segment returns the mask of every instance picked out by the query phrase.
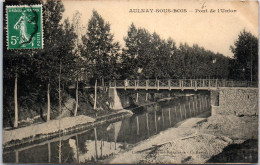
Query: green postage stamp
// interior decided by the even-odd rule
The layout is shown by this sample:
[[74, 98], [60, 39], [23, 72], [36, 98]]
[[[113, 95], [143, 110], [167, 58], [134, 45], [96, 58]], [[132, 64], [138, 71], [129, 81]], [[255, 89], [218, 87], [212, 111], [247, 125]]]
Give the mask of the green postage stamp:
[[42, 5], [22, 5], [20, 6], [7, 6], [6, 10], [7, 14], [6, 16], [7, 18], [7, 48], [10, 49], [28, 49], [43, 48], [43, 44], [42, 15]]

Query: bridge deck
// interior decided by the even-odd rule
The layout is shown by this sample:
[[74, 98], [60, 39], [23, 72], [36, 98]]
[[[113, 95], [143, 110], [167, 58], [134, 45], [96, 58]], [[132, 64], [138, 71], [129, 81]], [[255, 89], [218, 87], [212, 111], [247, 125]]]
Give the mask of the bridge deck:
[[139, 89], [144, 90], [201, 90], [218, 89], [215, 87], [161, 87], [157, 88], [159, 87], [155, 87], [147, 86], [149, 87], [141, 86], [136, 87], [132, 86], [123, 87], [121, 86], [117, 86], [114, 88], [121, 89], [126, 89], [126, 90], [128, 89], [135, 90]]
[[[97, 84], [98, 87], [113, 87], [118, 89], [133, 90], [139, 90], [137, 89], [144, 90], [196, 90], [215, 90], [220, 88], [229, 87], [257, 87], [257, 82], [239, 81], [228, 81], [221, 79], [170, 79], [168, 80], [117, 80], [111, 81], [101, 84]], [[95, 86], [87, 86], [84, 88], [92, 88]]]

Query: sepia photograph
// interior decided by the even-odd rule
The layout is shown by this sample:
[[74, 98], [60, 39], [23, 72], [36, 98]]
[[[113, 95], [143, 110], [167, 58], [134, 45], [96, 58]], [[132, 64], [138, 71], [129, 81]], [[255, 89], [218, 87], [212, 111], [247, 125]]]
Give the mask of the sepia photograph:
[[258, 116], [259, 108], [258, 69], [259, 23], [258, 18], [259, 6], [258, 1], [250, 0], [237, 1], [228, 0], [95, 0], [3, 0], [3, 29], [2, 80], [3, 84], [2, 93], [3, 98], [2, 113], [2, 163], [15, 164], [165, 164], [258, 163]]

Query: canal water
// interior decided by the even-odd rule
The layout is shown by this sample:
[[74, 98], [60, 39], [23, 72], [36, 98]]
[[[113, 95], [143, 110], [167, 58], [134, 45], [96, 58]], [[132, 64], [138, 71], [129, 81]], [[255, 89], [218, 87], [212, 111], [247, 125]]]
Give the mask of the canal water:
[[72, 135], [62, 136], [58, 138], [43, 142], [39, 144], [35, 144], [22, 148], [17, 148], [3, 152], [3, 161], [6, 163], [80, 163], [101, 162], [115, 154], [117, 154], [133, 146], [139, 142], [159, 133], [159, 132], [175, 126], [179, 122], [189, 118], [194, 117], [206, 111], [210, 111], [210, 99], [208, 94], [196, 94], [195, 95], [183, 96], [163, 99], [156, 103], [140, 107], [133, 109], [133, 111], [137, 113], [132, 116], [116, 122], [102, 125], [93, 129], [83, 131]]

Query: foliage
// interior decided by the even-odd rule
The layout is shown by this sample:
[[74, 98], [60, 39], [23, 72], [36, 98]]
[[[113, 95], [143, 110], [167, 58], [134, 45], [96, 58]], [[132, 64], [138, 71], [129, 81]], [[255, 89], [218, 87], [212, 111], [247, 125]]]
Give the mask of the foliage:
[[122, 78], [146, 78], [144, 79], [150, 78], [154, 79], [158, 78], [162, 79], [169, 78], [214, 78], [227, 78], [228, 74], [228, 58], [218, 53], [214, 53], [196, 45], [196, 44], [191, 47], [186, 43], [182, 44], [182, 42], [177, 49], [175, 42], [170, 38], [167, 40], [161, 39], [157, 33], [150, 34], [146, 29], [142, 28], [137, 29], [133, 23], [132, 23], [129, 28], [127, 37], [124, 38], [125, 42], [125, 48], [122, 54], [122, 68], [125, 72], [122, 72]]
[[98, 11], [93, 10], [93, 13], [91, 18], [88, 23], [88, 28], [87, 32], [82, 38], [82, 40], [81, 55], [87, 59], [88, 64], [87, 62], [88, 67], [90, 67], [93, 74], [92, 77], [95, 79], [104, 79], [108, 80], [110, 79], [117, 78], [116, 69], [119, 53], [119, 48], [120, 50], [119, 43], [117, 42], [113, 42], [113, 36], [110, 32], [110, 24], [105, 22], [101, 16], [96, 12]]
[[256, 81], [258, 77], [258, 39], [249, 32], [248, 33], [245, 29], [238, 35], [238, 39], [234, 42], [234, 46], [231, 46], [230, 48], [234, 55], [233, 59], [231, 62], [231, 66], [232, 78], [240, 79], [244, 80], [253, 81], [251, 80]]

